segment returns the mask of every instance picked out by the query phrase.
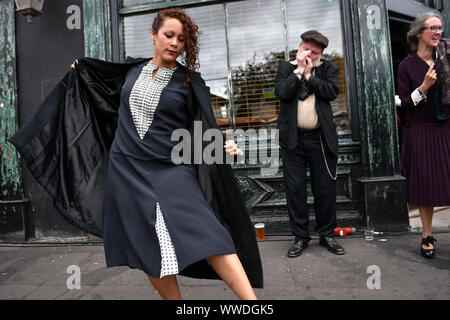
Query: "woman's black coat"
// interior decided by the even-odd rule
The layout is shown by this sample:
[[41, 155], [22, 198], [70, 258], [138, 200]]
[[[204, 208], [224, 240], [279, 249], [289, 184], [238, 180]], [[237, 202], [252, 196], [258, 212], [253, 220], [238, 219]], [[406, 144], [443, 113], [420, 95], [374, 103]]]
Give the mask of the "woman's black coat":
[[[103, 232], [103, 203], [109, 152], [116, 131], [121, 87], [127, 71], [132, 67], [150, 59], [129, 59], [124, 63], [114, 63], [88, 58], [80, 58], [76, 68], [68, 72], [39, 108], [32, 120], [26, 124], [9, 140], [18, 150], [32, 174], [46, 191], [53, 197], [55, 206], [67, 221], [76, 225], [86, 231], [101, 237]], [[230, 232], [238, 254], [253, 287], [263, 288], [263, 278], [261, 262], [254, 229], [231, 166], [227, 164], [196, 165], [200, 185], [206, 199], [214, 210], [219, 220]], [[203, 131], [212, 128], [218, 128], [212, 109], [210, 92], [199, 73], [194, 72], [190, 83], [195, 103], [199, 106], [196, 120], [201, 120]], [[193, 277], [206, 278], [219, 278], [207, 264], [195, 264], [182, 274]]]

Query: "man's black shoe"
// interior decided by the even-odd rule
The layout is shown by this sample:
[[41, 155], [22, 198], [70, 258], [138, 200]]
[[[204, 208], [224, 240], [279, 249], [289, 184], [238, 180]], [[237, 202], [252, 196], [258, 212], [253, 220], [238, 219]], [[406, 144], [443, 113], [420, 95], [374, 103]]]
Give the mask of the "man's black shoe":
[[345, 251], [343, 247], [339, 245], [333, 237], [320, 236], [320, 245], [324, 246], [331, 252], [338, 255], [341, 255], [345, 254]]
[[287, 256], [292, 258], [300, 256], [303, 250], [308, 247], [308, 241], [302, 240], [303, 239], [299, 239], [294, 241], [294, 243], [288, 251], [288, 252]]

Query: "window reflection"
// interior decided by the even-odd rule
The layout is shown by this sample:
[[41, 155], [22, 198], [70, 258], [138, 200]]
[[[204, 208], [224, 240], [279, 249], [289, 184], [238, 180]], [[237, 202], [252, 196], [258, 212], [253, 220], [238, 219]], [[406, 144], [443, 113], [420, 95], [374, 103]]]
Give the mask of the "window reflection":
[[123, 28], [124, 34], [125, 56], [138, 57], [151, 57], [153, 54], [153, 46], [151, 36], [151, 25], [156, 14], [155, 12], [150, 14], [139, 15], [133, 16], [128, 16], [124, 18]]
[[274, 80], [278, 64], [284, 60], [284, 51], [283, 26], [281, 12], [281, 2], [277, 0], [250, 0], [252, 1], [235, 2], [227, 4], [229, 35], [229, 47], [231, 58], [231, 65], [233, 98], [235, 113], [236, 128], [259, 127], [276, 127], [276, 121], [279, 111], [279, 102], [275, 99], [274, 90], [275, 84]]
[[199, 57], [200, 67], [199, 71], [206, 83], [210, 88], [213, 108], [219, 127], [224, 128], [229, 128], [231, 124], [230, 115], [230, 102], [228, 86], [228, 72], [224, 11], [224, 6], [221, 4], [185, 9], [191, 18], [199, 27], [201, 34], [199, 38]]

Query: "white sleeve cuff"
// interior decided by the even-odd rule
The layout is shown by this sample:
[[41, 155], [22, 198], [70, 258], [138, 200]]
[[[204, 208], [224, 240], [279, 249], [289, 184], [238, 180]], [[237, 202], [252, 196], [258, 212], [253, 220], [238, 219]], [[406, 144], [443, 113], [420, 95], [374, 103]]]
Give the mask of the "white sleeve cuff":
[[414, 104], [414, 106], [417, 106], [422, 100], [426, 100], [426, 98], [427, 98], [425, 93], [422, 95], [420, 95], [418, 87], [411, 95], [412, 100]]
[[396, 107], [401, 107], [401, 100], [399, 96], [397, 95], [395, 95], [395, 101]]

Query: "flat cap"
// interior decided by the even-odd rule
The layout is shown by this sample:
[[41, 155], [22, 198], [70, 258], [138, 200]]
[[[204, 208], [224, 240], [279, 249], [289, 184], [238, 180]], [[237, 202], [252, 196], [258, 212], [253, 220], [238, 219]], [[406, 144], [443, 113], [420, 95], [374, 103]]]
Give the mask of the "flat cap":
[[301, 39], [305, 42], [312, 42], [324, 48], [324, 49], [328, 47], [329, 42], [328, 38], [319, 32], [315, 30], [310, 30], [305, 32], [301, 35]]

